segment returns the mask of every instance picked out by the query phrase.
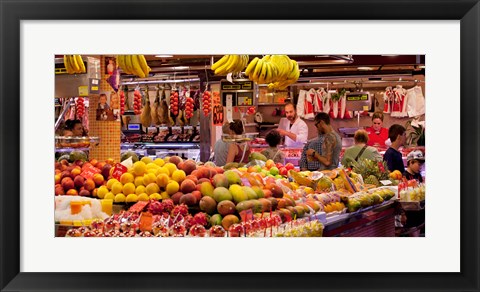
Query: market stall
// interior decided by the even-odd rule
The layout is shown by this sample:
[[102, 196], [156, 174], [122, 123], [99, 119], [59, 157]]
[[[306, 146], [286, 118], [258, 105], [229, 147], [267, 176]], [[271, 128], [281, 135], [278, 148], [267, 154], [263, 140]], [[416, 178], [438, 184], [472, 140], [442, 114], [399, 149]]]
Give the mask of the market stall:
[[[334, 129], [341, 131], [343, 150], [352, 145], [349, 140], [354, 130], [364, 127], [375, 107], [389, 113], [389, 123], [414, 122], [416, 130], [424, 117], [420, 114], [411, 119], [395, 103], [403, 101], [406, 107], [406, 93], [398, 98], [389, 99], [388, 88], [382, 93], [383, 104], [378, 104], [378, 86], [363, 77], [361, 88], [357, 78], [340, 82], [336, 76], [325, 82], [326, 88], [317, 86], [313, 81], [321, 77], [311, 75], [316, 63], [301, 56], [272, 55], [258, 56], [236, 55], [183, 57], [166, 66], [152, 56], [134, 55], [103, 56], [99, 58], [81, 57], [56, 57], [57, 82], [62, 84], [55, 95], [62, 110], [58, 111], [55, 131], [68, 118], [79, 118], [89, 134], [82, 137], [56, 136], [55, 191], [55, 216], [56, 236], [79, 237], [112, 236], [133, 237], [195, 236], [232, 237], [329, 236], [396, 236], [408, 230], [398, 231], [399, 208], [424, 210], [425, 185], [405, 181], [396, 173], [390, 173], [385, 164], [360, 161], [352, 169], [339, 166], [329, 171], [299, 171], [298, 166], [303, 147], [278, 146], [285, 154], [285, 163], [275, 163], [260, 154], [266, 148], [265, 135], [277, 127], [284, 114], [283, 107], [287, 101], [297, 105], [297, 114], [308, 124], [310, 140], [318, 135], [312, 120], [315, 113], [325, 112], [330, 115]], [[212, 156], [213, 144], [219, 139], [233, 143], [240, 139], [249, 144], [252, 152], [247, 163], [230, 163], [221, 168], [208, 160]], [[222, 124], [237, 119], [243, 122], [244, 134], [231, 136], [219, 133]], [[412, 138], [408, 147], [401, 149], [404, 156], [418, 146], [410, 143], [424, 133], [408, 132]], [[404, 81], [398, 79], [383, 81], [381, 87]], [[177, 66], [183, 62], [190, 62], [187, 71]], [[193, 63], [206, 59], [210, 61], [208, 66]], [[76, 90], [65, 90], [71, 80], [80, 81], [70, 83]], [[332, 57], [352, 63], [354, 58]], [[410, 80], [415, 87], [419, 80]]]

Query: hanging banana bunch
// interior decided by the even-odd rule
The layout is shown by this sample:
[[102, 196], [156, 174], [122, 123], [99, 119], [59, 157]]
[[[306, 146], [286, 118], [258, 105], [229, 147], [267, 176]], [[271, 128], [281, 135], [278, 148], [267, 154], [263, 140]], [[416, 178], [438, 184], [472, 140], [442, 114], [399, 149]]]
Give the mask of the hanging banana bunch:
[[224, 55], [223, 57], [212, 65], [211, 68], [215, 75], [225, 75], [229, 73], [238, 73], [242, 71], [247, 65], [249, 60], [249, 55]]
[[117, 55], [117, 61], [119, 66], [124, 73], [135, 75], [141, 78], [145, 78], [149, 76], [151, 69], [148, 65], [144, 56], [145, 55]]
[[255, 57], [248, 65], [245, 71], [245, 75], [247, 75], [250, 80], [260, 84], [268, 84], [269, 89], [277, 89], [284, 90], [291, 84], [295, 83], [298, 79], [300, 75], [300, 72], [298, 64], [295, 60], [291, 60], [287, 55], [265, 55], [262, 59]]
[[82, 73], [86, 73], [86, 68], [81, 56], [82, 55], [64, 55], [64, 64], [68, 74]]

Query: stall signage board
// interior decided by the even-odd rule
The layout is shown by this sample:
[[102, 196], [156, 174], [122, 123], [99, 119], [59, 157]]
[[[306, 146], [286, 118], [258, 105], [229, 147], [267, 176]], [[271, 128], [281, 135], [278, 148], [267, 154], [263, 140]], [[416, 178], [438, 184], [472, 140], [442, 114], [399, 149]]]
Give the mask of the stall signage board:
[[232, 83], [228, 81], [224, 80], [225, 81], [221, 81], [221, 91], [231, 91], [244, 90], [253, 91], [253, 81], [247, 80], [236, 80]]
[[100, 79], [93, 78], [89, 78], [89, 93], [92, 94], [99, 94], [100, 92]]
[[224, 121], [224, 111], [219, 92], [213, 92], [212, 105], [212, 111], [213, 125], [218, 126], [219, 126], [223, 125]]
[[233, 82], [226, 80], [221, 80], [221, 91], [222, 105], [227, 107], [227, 99], [230, 101], [231, 98], [231, 106], [250, 106], [254, 105], [254, 85], [253, 81], [246, 79], [241, 79], [239, 80], [233, 80]]
[[371, 97], [369, 92], [350, 92], [346, 93], [346, 101], [348, 110], [355, 111], [364, 111], [366, 107], [367, 109], [370, 108], [371, 104]]

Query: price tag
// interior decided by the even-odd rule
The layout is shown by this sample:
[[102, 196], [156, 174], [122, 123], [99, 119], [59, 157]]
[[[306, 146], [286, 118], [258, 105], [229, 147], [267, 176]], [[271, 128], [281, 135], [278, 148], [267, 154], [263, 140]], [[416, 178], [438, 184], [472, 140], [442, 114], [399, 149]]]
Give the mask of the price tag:
[[390, 185], [393, 183], [389, 180], [381, 180], [380, 183], [382, 183], [385, 187], [386, 185]]
[[241, 180], [244, 186], [252, 187], [251, 186], [251, 185], [248, 179], [246, 178], [241, 178]]
[[90, 95], [88, 93], [88, 86], [79, 86], [78, 89], [79, 96], [86, 96]]
[[213, 125], [223, 125], [224, 121], [224, 110], [221, 101], [219, 92], [213, 92], [212, 107], [212, 111]]
[[139, 201], [129, 208], [129, 212], [140, 212], [150, 203], [147, 201]]
[[364, 105], [363, 108], [364, 111], [368, 111], [369, 110], [369, 106]]
[[116, 163], [114, 167], [114, 169], [112, 175], [115, 179], [119, 180], [122, 174], [128, 171], [127, 167], [119, 163]]
[[247, 209], [247, 210], [242, 211], [239, 213], [241, 217], [242, 222], [246, 222], [254, 219], [253, 213], [251, 209]]
[[226, 102], [227, 120], [230, 123], [234, 122], [233, 121], [232, 102], [233, 97], [232, 94], [227, 94], [226, 97]]
[[86, 179], [92, 179], [95, 174], [100, 173], [100, 170], [95, 167], [92, 165], [87, 165], [82, 171], [80, 175]]

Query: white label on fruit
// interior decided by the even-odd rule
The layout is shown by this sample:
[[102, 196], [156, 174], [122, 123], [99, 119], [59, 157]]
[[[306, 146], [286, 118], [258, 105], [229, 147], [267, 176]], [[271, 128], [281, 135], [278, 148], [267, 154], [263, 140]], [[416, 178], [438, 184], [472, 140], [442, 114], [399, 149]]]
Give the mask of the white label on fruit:
[[227, 116], [227, 120], [229, 123], [233, 122], [233, 116], [232, 105], [232, 101], [233, 97], [232, 94], [227, 94], [226, 97], [226, 106]]
[[384, 185], [390, 185], [393, 183], [389, 180], [381, 180], [380, 182]]

